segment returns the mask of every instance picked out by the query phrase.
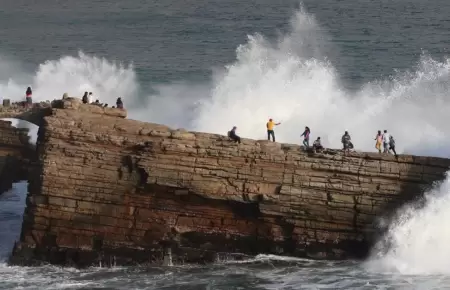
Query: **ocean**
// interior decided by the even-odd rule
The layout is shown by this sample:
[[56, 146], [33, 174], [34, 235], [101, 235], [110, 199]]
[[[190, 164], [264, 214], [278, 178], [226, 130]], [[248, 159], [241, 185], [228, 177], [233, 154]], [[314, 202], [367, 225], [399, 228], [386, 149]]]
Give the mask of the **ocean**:
[[[265, 137], [265, 124], [270, 117], [282, 123], [277, 129], [277, 141], [299, 143], [303, 126], [311, 127], [311, 139], [320, 136], [326, 147], [339, 147], [342, 132], [348, 129], [357, 150], [374, 151], [374, 136], [377, 130], [387, 129], [396, 139], [397, 150], [401, 153], [448, 157], [450, 153], [450, 129], [448, 125], [450, 106], [450, 2], [445, 0], [426, 1], [412, 0], [368, 0], [242, 1], [226, 0], [146, 1], [142, 0], [112, 1], [100, 0], [46, 1], [3, 0], [0, 9], [0, 99], [23, 100], [26, 87], [32, 86], [34, 101], [52, 100], [66, 94], [79, 97], [87, 90], [102, 102], [114, 105], [117, 97], [122, 97], [130, 118], [166, 124], [177, 128], [225, 134], [234, 125], [242, 137], [261, 139]], [[212, 265], [177, 265], [166, 267], [103, 268], [99, 265], [81, 270], [49, 266], [33, 267], [8, 267], [6, 261], [14, 242], [19, 237], [26, 194], [26, 182], [17, 183], [12, 190], [0, 196], [0, 289], [411, 289], [450, 289], [450, 232], [445, 224], [450, 217], [450, 180], [427, 192], [424, 207], [407, 206], [398, 211], [398, 216], [389, 221], [389, 231], [380, 240], [366, 261], [317, 261], [261, 254], [252, 259], [238, 262], [225, 260]], [[20, 122], [19, 126], [28, 126], [35, 138], [36, 126]]]

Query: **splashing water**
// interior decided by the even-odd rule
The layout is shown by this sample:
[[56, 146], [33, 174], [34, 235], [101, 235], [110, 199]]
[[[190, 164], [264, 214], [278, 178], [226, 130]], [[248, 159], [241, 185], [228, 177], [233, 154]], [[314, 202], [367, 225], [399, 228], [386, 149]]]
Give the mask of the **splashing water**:
[[398, 271], [403, 274], [450, 274], [450, 249], [449, 245], [450, 237], [450, 230], [445, 226], [450, 217], [450, 213], [448, 210], [450, 207], [450, 180], [448, 177], [441, 185], [427, 193], [424, 198], [424, 202], [421, 208], [416, 204], [409, 205], [399, 211], [397, 215], [392, 221], [386, 234], [380, 242], [376, 245], [372, 259], [368, 262], [369, 267], [379, 268]]
[[[399, 151], [444, 156], [449, 153], [448, 149], [442, 151], [442, 144], [446, 144], [450, 131], [444, 121], [450, 106], [449, 94], [450, 90], [449, 74], [450, 70], [450, 60], [440, 63], [427, 56], [423, 55], [415, 71], [400, 73], [389, 79], [366, 84], [358, 92], [346, 92], [340, 83], [337, 72], [320, 52], [319, 40], [327, 39], [318, 35], [317, 23], [314, 18], [301, 10], [296, 14], [292, 23], [291, 32], [273, 44], [268, 42], [260, 35], [250, 36], [247, 44], [237, 48], [237, 62], [227, 67], [226, 75], [215, 85], [211, 99], [201, 103], [194, 125], [197, 130], [221, 133], [225, 132], [234, 125], [238, 126], [242, 136], [257, 138], [265, 138], [265, 123], [270, 117], [283, 123], [275, 130], [279, 141], [300, 143], [300, 136], [305, 126], [310, 126], [312, 137], [321, 136], [326, 146], [340, 147], [340, 138], [345, 130], [349, 131], [358, 149], [374, 151], [374, 138], [377, 130], [388, 129], [396, 138]], [[312, 57], [311, 46], [315, 51]]]
[[[265, 124], [270, 117], [283, 123], [276, 129], [277, 141], [300, 143], [300, 135], [304, 126], [312, 128], [312, 139], [320, 135], [326, 147], [340, 147], [340, 137], [344, 130], [349, 130], [356, 147], [362, 150], [374, 151], [374, 135], [377, 130], [388, 129], [396, 138], [399, 152], [440, 156], [448, 156], [450, 128], [446, 123], [450, 102], [450, 58], [440, 62], [423, 53], [416, 67], [407, 72], [397, 72], [388, 79], [376, 80], [366, 84], [356, 91], [346, 91], [330, 58], [333, 52], [328, 38], [313, 16], [301, 9], [292, 18], [290, 32], [273, 42], [259, 34], [248, 36], [248, 42], [236, 50], [236, 60], [216, 75], [211, 83], [179, 83], [168, 85], [154, 85], [155, 94], [151, 94], [139, 84], [132, 65], [127, 66], [80, 52], [77, 56], [67, 56], [41, 64], [33, 75], [16, 63], [0, 57], [0, 98], [23, 100], [26, 86], [33, 86], [35, 102], [61, 97], [66, 92], [73, 96], [81, 96], [84, 91], [92, 91], [101, 102], [114, 105], [117, 97], [122, 96], [131, 118], [163, 123], [176, 127], [223, 134], [236, 124], [241, 137], [265, 138]], [[370, 264], [405, 274], [450, 274], [450, 252], [447, 245], [450, 240], [450, 233], [444, 226], [450, 215], [446, 209], [450, 207], [450, 181], [446, 180], [441, 187], [427, 194], [425, 206], [420, 209], [411, 206], [401, 211], [395, 220]], [[20, 230], [22, 207], [10, 211], [2, 211], [0, 217], [11, 221], [2, 223], [0, 247], [1, 259], [5, 259]], [[332, 275], [325, 271], [336, 271], [337, 266], [323, 267], [325, 279], [338, 279], [339, 283], [357, 281], [364, 289], [370, 276], [377, 284], [377, 279], [352, 265], [347, 265]], [[292, 281], [299, 280], [297, 285], [305, 284], [305, 279], [314, 279], [319, 268], [311, 267], [310, 271], [303, 265], [292, 271]], [[12, 282], [16, 284], [18, 267], [11, 268], [0, 263], [0, 272]], [[34, 268], [20, 268], [24, 271], [22, 284], [28, 280]], [[1, 196], [4, 210], [8, 207], [9, 193]], [[280, 282], [286, 283], [286, 273], [279, 273]], [[260, 256], [254, 259], [272, 260], [273, 256]], [[24, 194], [16, 198], [22, 199], [17, 204], [24, 206]], [[36, 269], [36, 278], [46, 278]], [[134, 276], [126, 283], [140, 282]], [[58, 270], [70, 275], [70, 269]], [[227, 281], [236, 279], [233, 273]], [[382, 279], [393, 279], [390, 274]], [[154, 283], [151, 276], [148, 283]], [[189, 272], [188, 281], [192, 280]]]
[[[14, 101], [19, 101], [24, 99], [25, 91], [30, 84], [33, 89], [33, 97], [35, 102], [49, 100], [62, 97], [63, 94], [67, 92], [71, 96], [81, 97], [85, 91], [94, 92], [94, 98], [100, 99], [102, 103], [108, 103], [110, 106], [115, 105], [116, 97], [121, 96], [128, 101], [128, 105], [132, 106], [136, 104], [133, 96], [137, 95], [138, 86], [135, 73], [132, 66], [125, 66], [108, 61], [105, 59], [89, 56], [81, 52], [77, 56], [79, 57], [66, 56], [56, 61], [48, 61], [38, 67], [35, 75], [31, 78], [26, 76], [25, 72], [17, 70], [12, 73], [10, 78], [5, 78], [0, 81], [0, 90], [2, 98], [9, 98]], [[0, 58], [0, 71], [9, 70], [12, 65], [11, 62]], [[1, 72], [0, 77], [6, 74]]]
[[[446, 156], [450, 151], [447, 140], [450, 133], [450, 127], [445, 125], [447, 113], [450, 109], [450, 82], [449, 78], [450, 60], [439, 62], [424, 54], [414, 70], [398, 73], [386, 80], [378, 80], [365, 84], [356, 92], [346, 91], [340, 81], [339, 76], [324, 51], [330, 51], [329, 37], [320, 27], [313, 16], [309, 14], [302, 8], [291, 18], [291, 31], [272, 43], [259, 34], [249, 36], [248, 43], [237, 48], [237, 60], [229, 65], [208, 84], [179, 83], [170, 85], [154, 85], [155, 94], [149, 96], [148, 89], [141, 89], [132, 66], [126, 66], [81, 53], [77, 57], [67, 56], [55, 61], [48, 61], [40, 66], [32, 79], [35, 99], [39, 101], [60, 97], [65, 91], [74, 96], [81, 96], [84, 91], [91, 91], [104, 103], [114, 105], [117, 97], [122, 96], [129, 111], [130, 118], [163, 123], [176, 127], [225, 134], [232, 126], [237, 125], [240, 136], [259, 139], [266, 138], [265, 124], [270, 117], [283, 123], [276, 129], [277, 141], [299, 143], [304, 126], [311, 127], [311, 139], [320, 136], [327, 147], [341, 147], [340, 138], [345, 130], [349, 131], [357, 150], [374, 151], [374, 136], [377, 130], [387, 129], [397, 139], [397, 152]], [[3, 96], [17, 100], [22, 98], [25, 89], [28, 84], [22, 74], [16, 72], [11, 78], [0, 80], [0, 90]], [[3, 61], [0, 66], [2, 72]]]

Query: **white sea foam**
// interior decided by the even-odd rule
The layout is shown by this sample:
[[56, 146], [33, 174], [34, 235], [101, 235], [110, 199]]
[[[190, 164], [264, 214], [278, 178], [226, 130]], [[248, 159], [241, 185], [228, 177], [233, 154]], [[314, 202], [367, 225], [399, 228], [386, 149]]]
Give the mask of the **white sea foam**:
[[438, 274], [450, 274], [450, 229], [445, 226], [450, 219], [450, 179], [447, 178], [443, 183], [426, 193], [425, 198], [420, 204], [414, 203], [406, 206], [398, 211], [397, 216], [393, 219], [385, 236], [376, 246], [374, 250], [373, 257], [367, 265], [376, 269], [389, 270], [394, 270], [403, 274], [419, 274], [423, 275]]
[[[8, 97], [16, 100], [23, 99], [25, 88], [29, 85], [33, 86], [35, 100], [46, 100], [61, 96], [65, 91], [74, 96], [81, 96], [84, 91], [93, 91], [96, 98], [113, 106], [117, 97], [122, 95], [131, 118], [164, 123], [177, 127], [224, 134], [235, 124], [241, 137], [266, 138], [265, 124], [270, 117], [283, 124], [276, 128], [277, 139], [281, 142], [301, 143], [300, 136], [304, 126], [310, 126], [312, 139], [320, 135], [326, 147], [341, 147], [340, 138], [344, 130], [349, 130], [356, 148], [362, 150], [374, 150], [374, 136], [377, 130], [387, 129], [396, 138], [398, 152], [447, 156], [450, 150], [447, 141], [450, 134], [450, 127], [446, 125], [450, 108], [450, 59], [440, 62], [424, 54], [416, 66], [409, 71], [396, 73], [387, 79], [375, 80], [362, 86], [358, 91], [348, 92], [340, 82], [339, 73], [328, 60], [322, 48], [330, 50], [329, 37], [317, 23], [314, 17], [301, 9], [292, 17], [290, 31], [275, 41], [269, 41], [261, 34], [249, 35], [248, 42], [236, 49], [236, 60], [228, 65], [207, 84], [178, 83], [170, 85], [154, 85], [155, 94], [149, 96], [148, 89], [141, 89], [132, 66], [113, 62], [81, 53], [76, 56], [67, 56], [41, 64], [33, 75], [19, 69], [11, 70], [12, 64], [0, 59], [0, 97]], [[13, 71], [9, 78], [5, 78], [4, 69]]]
[[[208, 84], [179, 83], [170, 85], [153, 85], [157, 92], [152, 95], [139, 84], [132, 65], [125, 65], [82, 53], [44, 62], [33, 73], [13, 61], [0, 56], [0, 98], [22, 100], [27, 86], [33, 86], [35, 101], [49, 100], [59, 97], [66, 92], [73, 96], [81, 96], [84, 91], [92, 91], [101, 102], [113, 105], [118, 96], [122, 96], [131, 118], [156, 122], [208, 132], [225, 133], [234, 125], [238, 126], [238, 132], [242, 137], [265, 138], [265, 124], [270, 117], [283, 123], [276, 129], [277, 139], [282, 142], [300, 142], [300, 135], [304, 126], [310, 126], [313, 138], [321, 136], [325, 146], [340, 147], [340, 137], [345, 129], [349, 131], [357, 149], [374, 151], [374, 136], [376, 131], [386, 129], [397, 138], [397, 151], [446, 157], [450, 152], [450, 128], [447, 124], [450, 107], [450, 60], [438, 61], [424, 53], [415, 67], [405, 72], [398, 72], [386, 79], [374, 80], [355, 91], [347, 91], [340, 81], [340, 76], [322, 47], [329, 47], [328, 38], [312, 15], [301, 9], [292, 18], [290, 31], [275, 41], [270, 41], [260, 34], [250, 35], [247, 43], [240, 46], [236, 51], [236, 60], [231, 63]], [[450, 256], [447, 246], [450, 236], [445, 227], [445, 222], [449, 217], [446, 209], [450, 207], [449, 186], [447, 181], [438, 191], [430, 192], [424, 208], [419, 210], [410, 208], [400, 213], [398, 220], [391, 226], [388, 236], [391, 246], [388, 251], [377, 257], [386, 268], [393, 268], [403, 273], [448, 273]], [[274, 257], [258, 256], [255, 261], [275, 259]], [[3, 265], [3, 269], [11, 269]]]

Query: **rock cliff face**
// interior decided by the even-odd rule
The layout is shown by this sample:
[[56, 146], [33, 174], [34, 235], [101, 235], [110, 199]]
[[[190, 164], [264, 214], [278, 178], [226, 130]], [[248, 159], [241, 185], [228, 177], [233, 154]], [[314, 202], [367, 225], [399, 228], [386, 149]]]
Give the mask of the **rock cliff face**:
[[79, 266], [160, 262], [169, 249], [175, 262], [203, 262], [214, 261], [220, 253], [238, 253], [247, 254], [270, 253], [303, 257], [337, 259], [362, 257], [367, 253], [375, 228], [374, 221], [394, 208], [420, 195], [424, 188], [443, 178], [450, 165], [450, 160], [445, 159], [407, 156], [382, 156], [378, 154], [354, 153], [345, 157], [336, 149], [315, 154], [302, 151], [299, 146], [244, 139], [241, 145], [230, 142], [225, 136], [180, 130], [172, 130], [165, 126], [124, 119], [125, 112], [115, 109], [100, 109], [66, 100], [46, 118], [38, 133], [38, 149], [40, 164], [30, 178], [29, 193], [20, 242], [15, 247], [10, 262], [18, 264], [32, 264], [37, 261], [46, 261], [57, 264], [73, 264]]
[[13, 127], [9, 121], [0, 120], [0, 194], [12, 188], [12, 183], [21, 180], [27, 179], [26, 168], [28, 164], [27, 156], [29, 156], [28, 140], [29, 140], [28, 133], [28, 129], [22, 129]]

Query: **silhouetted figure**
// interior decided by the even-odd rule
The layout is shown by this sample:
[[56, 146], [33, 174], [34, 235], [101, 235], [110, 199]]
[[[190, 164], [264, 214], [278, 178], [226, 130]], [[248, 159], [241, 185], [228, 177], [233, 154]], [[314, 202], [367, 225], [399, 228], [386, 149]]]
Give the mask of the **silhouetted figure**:
[[28, 87], [26, 91], [26, 101], [25, 106], [28, 108], [32, 106], [32, 91], [31, 87]]
[[94, 105], [101, 106], [101, 104], [100, 104], [98, 99], [97, 99], [94, 104]]
[[89, 101], [88, 92], [85, 92], [82, 98], [82, 103], [85, 104], [89, 104]]
[[236, 130], [237, 128], [235, 125], [228, 133], [229, 138], [236, 142], [240, 144], [241, 142], [241, 138], [236, 134]]
[[88, 97], [88, 104], [92, 104], [93, 100], [93, 93], [91, 92], [89, 92]]
[[121, 97], [120, 97], [118, 98], [117, 99], [116, 104], [117, 108], [122, 109], [123, 109], [123, 103], [121, 99]]

